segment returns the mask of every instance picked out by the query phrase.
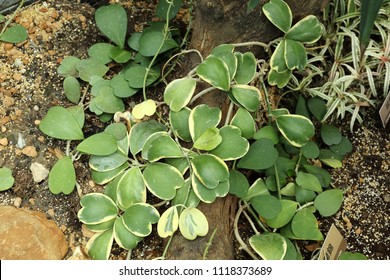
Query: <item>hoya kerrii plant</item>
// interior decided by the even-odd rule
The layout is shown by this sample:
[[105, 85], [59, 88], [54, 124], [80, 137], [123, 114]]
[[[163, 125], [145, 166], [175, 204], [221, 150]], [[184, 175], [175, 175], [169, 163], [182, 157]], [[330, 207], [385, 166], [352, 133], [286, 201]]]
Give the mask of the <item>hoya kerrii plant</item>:
[[[197, 207], [199, 203], [213, 203], [217, 197], [224, 197], [230, 193], [240, 198], [241, 206], [236, 217], [236, 223], [241, 213], [248, 212], [256, 234], [249, 241], [250, 246], [262, 259], [299, 259], [299, 253], [293, 244], [293, 240], [323, 240], [315, 213], [324, 216], [334, 215], [341, 205], [343, 196], [341, 190], [331, 188], [330, 175], [320, 164], [338, 167], [349, 148], [338, 147], [344, 139], [338, 130], [330, 125], [321, 130], [321, 137], [330, 150], [324, 149], [314, 141], [315, 128], [308, 115], [302, 113], [307, 106], [300, 106], [295, 115], [283, 108], [272, 108], [268, 98], [265, 70], [267, 63], [257, 60], [251, 52], [242, 53], [236, 49], [240, 45], [226, 44], [217, 47], [194, 69], [186, 76], [173, 80], [166, 86], [162, 104], [147, 99], [127, 112], [119, 106], [109, 114], [114, 115], [114, 122], [107, 126], [103, 131], [85, 138], [83, 133], [84, 119], [84, 108], [82, 104], [66, 108], [59, 106], [52, 107], [40, 124], [40, 130], [49, 136], [68, 141], [66, 156], [58, 160], [49, 174], [49, 188], [54, 193], [70, 194], [77, 184], [73, 162], [83, 155], [88, 155], [92, 178], [97, 184], [105, 185], [105, 193], [92, 193], [82, 196], [78, 218], [87, 228], [97, 233], [87, 243], [88, 254], [95, 259], [108, 259], [114, 241], [121, 247], [130, 251], [145, 237], [151, 233], [153, 224], [157, 224], [157, 233], [163, 238], [172, 237], [177, 231], [190, 240], [208, 234], [209, 228], [205, 215]], [[206, 93], [225, 94], [230, 103], [226, 118], [223, 122], [221, 109], [202, 104], [193, 107], [193, 102]], [[115, 89], [111, 85], [100, 88], [94, 99], [115, 95]], [[150, 205], [150, 196], [161, 200], [166, 207], [161, 211], [156, 210], [160, 204]], [[266, 110], [267, 125], [260, 121], [261, 110]], [[150, 72], [144, 71], [141, 79], [144, 87]], [[197, 92], [198, 83], [207, 84], [206, 89]], [[159, 107], [168, 106], [168, 115], [164, 116]], [[243, 173], [252, 172], [257, 179], [247, 178]], [[243, 248], [256, 258], [249, 247], [243, 244]], [[70, 141], [80, 141], [73, 150]], [[90, 80], [104, 81], [92, 75]], [[237, 227], [235, 227], [237, 239], [241, 240]], [[96, 113], [91, 101], [89, 109]], [[268, 16], [275, 17], [271, 9]], [[71, 72], [78, 72], [77, 65]]]
[[24, 0], [22, 0], [17, 8], [14, 12], [8, 19], [0, 13], [0, 41], [16, 44], [25, 41], [28, 37], [28, 33], [26, 29], [26, 28], [19, 24], [17, 24], [10, 26], [12, 21], [15, 17], [15, 16], [20, 10], [24, 3]]

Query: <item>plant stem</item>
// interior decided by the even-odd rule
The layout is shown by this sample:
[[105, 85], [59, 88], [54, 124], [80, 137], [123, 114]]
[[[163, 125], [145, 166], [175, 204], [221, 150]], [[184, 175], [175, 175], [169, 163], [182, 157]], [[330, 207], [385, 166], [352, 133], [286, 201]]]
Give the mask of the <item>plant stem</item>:
[[228, 125], [231, 119], [233, 111], [234, 106], [233, 102], [230, 101], [230, 103], [229, 107], [225, 121], [225, 126]]
[[207, 89], [203, 90], [195, 95], [191, 100], [189, 103], [190, 104], [192, 103], [199, 98], [204, 95], [216, 89], [215, 87], [208, 87], [210, 88], [205, 88]]
[[243, 201], [245, 205], [245, 206], [250, 214], [255, 218], [255, 220], [260, 227], [261, 227], [263, 231], [268, 232], [270, 231], [261, 223], [261, 222], [258, 218], [257, 216], [247, 202], [243, 200]]
[[218, 229], [218, 227], [216, 227], [213, 232], [211, 236], [210, 237], [209, 241], [207, 242], [206, 247], [203, 254], [203, 260], [206, 260], [208, 251], [211, 245], [212, 245], [212, 241]]
[[276, 164], [274, 164], [275, 176], [276, 183], [277, 187], [278, 196], [279, 200], [282, 198], [281, 195], [281, 190], [280, 181], [278, 173], [278, 170]]
[[264, 82], [262, 78], [261, 81], [262, 88], [264, 92], [265, 99], [267, 107], [268, 117], [267, 115], [268, 121], [268, 125], [271, 125], [271, 120], [272, 112], [270, 103], [268, 95], [268, 92]]
[[296, 211], [297, 212], [298, 212], [303, 209], [308, 207], [314, 205], [314, 204], [313, 200], [312, 202], [309, 202], [299, 207]]
[[168, 249], [172, 241], [173, 237], [173, 235], [171, 235], [169, 239], [167, 244], [166, 245], [164, 249], [163, 254], [161, 257], [161, 259], [165, 260], [167, 252], [168, 252]]

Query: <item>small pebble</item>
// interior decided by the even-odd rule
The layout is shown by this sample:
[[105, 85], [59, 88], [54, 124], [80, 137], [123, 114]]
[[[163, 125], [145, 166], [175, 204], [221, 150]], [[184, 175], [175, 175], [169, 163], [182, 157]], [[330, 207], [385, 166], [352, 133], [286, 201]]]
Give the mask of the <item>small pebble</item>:
[[33, 108], [34, 111], [39, 111], [39, 108], [36, 104]]
[[38, 154], [35, 147], [33, 146], [27, 146], [21, 150], [23, 154], [28, 156], [34, 158], [38, 156]]
[[15, 198], [13, 203], [15, 207], [19, 208], [21, 206], [22, 200], [20, 197], [17, 197]]
[[34, 181], [34, 182], [38, 183], [46, 179], [50, 171], [41, 164], [37, 162], [33, 162], [30, 167], [30, 169], [32, 173]]
[[14, 105], [15, 103], [15, 102], [14, 98], [13, 98], [9, 96], [5, 96], [3, 100], [3, 105], [6, 107], [10, 107]]
[[7, 146], [8, 144], [8, 139], [6, 138], [1, 138], [0, 141], [0, 145], [3, 146]]

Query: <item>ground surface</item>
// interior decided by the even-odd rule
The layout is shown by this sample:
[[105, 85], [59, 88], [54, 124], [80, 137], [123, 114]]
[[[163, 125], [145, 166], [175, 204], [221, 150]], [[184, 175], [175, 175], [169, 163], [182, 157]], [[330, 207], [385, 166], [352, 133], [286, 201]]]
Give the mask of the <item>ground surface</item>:
[[[0, 167], [6, 166], [12, 169], [15, 182], [13, 189], [0, 193], [0, 205], [13, 205], [46, 213], [49, 218], [54, 220], [66, 235], [70, 247], [66, 258], [78, 254], [78, 249], [85, 245], [90, 235], [84, 231], [77, 219], [77, 212], [80, 208], [77, 192], [67, 195], [52, 195], [48, 189], [47, 180], [38, 183], [34, 181], [30, 169], [31, 163], [39, 163], [48, 169], [52, 167], [58, 155], [64, 151], [64, 143], [44, 136], [38, 129], [38, 124], [51, 106], [60, 104], [68, 106], [63, 94], [61, 77], [56, 74], [56, 70], [63, 57], [71, 55], [85, 57], [87, 48], [96, 42], [102, 40], [94, 24], [93, 17], [94, 9], [88, 5], [65, 0], [49, 0], [24, 8], [15, 20], [27, 27], [30, 35], [28, 42], [16, 46], [0, 42]], [[389, 130], [382, 129], [378, 113], [373, 109], [365, 110], [364, 125], [357, 125], [354, 134], [350, 133], [348, 118], [338, 124], [353, 143], [354, 149], [344, 162], [343, 167], [333, 172], [334, 185], [345, 190], [345, 199], [341, 210], [333, 217], [320, 221], [320, 227], [325, 234], [333, 222], [348, 241], [348, 250], [363, 253], [371, 259], [390, 259], [389, 211], [390, 201], [390, 137]], [[126, 1], [125, 6], [129, 12], [129, 31], [137, 30], [153, 16], [154, 5], [147, 1]], [[144, 240], [132, 253], [132, 257], [138, 259], [151, 259], [161, 256], [162, 249], [162, 241], [154, 235]], [[78, 181], [84, 194], [103, 189], [93, 183], [87, 170], [86, 160], [76, 162]], [[104, 128], [91, 114], [87, 119], [86, 135]], [[309, 256], [317, 244], [302, 244], [305, 255]], [[123, 259], [126, 253], [115, 247], [112, 259]]]

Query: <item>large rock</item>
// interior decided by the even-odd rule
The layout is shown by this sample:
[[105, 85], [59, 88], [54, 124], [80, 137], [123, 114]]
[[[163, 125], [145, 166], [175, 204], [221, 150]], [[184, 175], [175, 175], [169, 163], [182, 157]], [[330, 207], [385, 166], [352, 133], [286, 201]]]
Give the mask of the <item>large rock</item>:
[[19, 209], [9, 206], [0, 206], [0, 260], [56, 260], [63, 259], [69, 248], [64, 235], [55, 222], [47, 219], [44, 213], [23, 209]]

